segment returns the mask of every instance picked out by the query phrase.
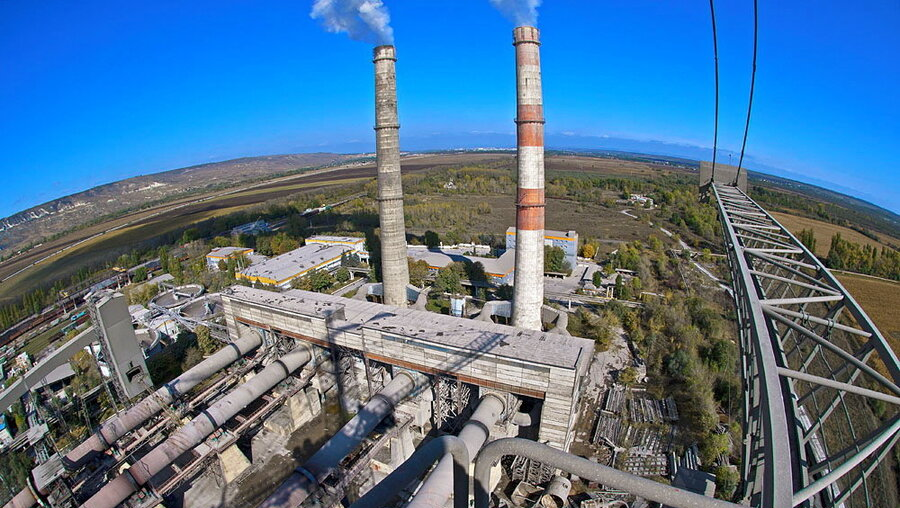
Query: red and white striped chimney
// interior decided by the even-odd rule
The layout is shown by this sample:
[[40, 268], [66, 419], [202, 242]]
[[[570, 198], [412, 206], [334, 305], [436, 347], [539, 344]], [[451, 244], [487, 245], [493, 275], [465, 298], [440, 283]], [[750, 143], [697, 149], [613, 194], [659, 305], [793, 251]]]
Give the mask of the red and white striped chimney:
[[543, 303], [544, 241], [544, 125], [538, 28], [521, 25], [513, 30], [516, 55], [517, 92], [517, 138], [518, 172], [516, 214], [516, 250], [514, 284], [513, 319], [514, 326], [541, 331], [541, 307]]

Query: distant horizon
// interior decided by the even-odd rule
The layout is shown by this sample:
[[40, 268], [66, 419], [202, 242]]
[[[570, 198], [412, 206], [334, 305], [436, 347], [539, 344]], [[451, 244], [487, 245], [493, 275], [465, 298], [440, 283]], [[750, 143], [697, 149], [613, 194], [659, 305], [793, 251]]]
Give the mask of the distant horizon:
[[[207, 165], [227, 162], [235, 160], [319, 153], [328, 153], [338, 155], [355, 155], [374, 154], [374, 141], [371, 149], [349, 150], [331, 149], [327, 146], [301, 151], [273, 153], [238, 155], [220, 159], [203, 161], [156, 171], [139, 172], [127, 177], [100, 183], [66, 193], [53, 198], [41, 200], [40, 202], [4, 215], [0, 215], [0, 219], [5, 219], [52, 202], [61, 199], [97, 188], [133, 178], [154, 176], [153, 175]], [[809, 178], [786, 169], [753, 164], [750, 158], [745, 157], [745, 162], [751, 162], [742, 167], [753, 173], [789, 180], [817, 187], [861, 201], [879, 208], [900, 218], [900, 211], [889, 208], [862, 194], [834, 183], [815, 178]], [[546, 151], [567, 151], [576, 153], [609, 152], [642, 156], [661, 157], [697, 162], [711, 159], [707, 158], [697, 158], [681, 154], [665, 153], [654, 151], [640, 151], [622, 148], [575, 146], [556, 146], [547, 144]], [[512, 145], [476, 145], [449, 147], [424, 147], [408, 148], [401, 146], [402, 153], [441, 153], [455, 151], [501, 150], [514, 152], [516, 149], [514, 141]], [[717, 163], [738, 165], [736, 161], [728, 161], [728, 151], [719, 150]], [[622, 140], [644, 143], [658, 143], [662, 145], [676, 145], [659, 141], [628, 140], [622, 137]], [[690, 149], [700, 149], [704, 148], [687, 144], [677, 144]], [[514, 139], [515, 134], [508, 134]], [[506, 135], [499, 133], [493, 133], [497, 135]]]
[[[258, 4], [237, 0], [78, 2], [49, 0], [45, 2], [0, 2], [0, 54], [5, 55], [0, 101], [6, 107], [0, 118], [1, 215], [8, 215], [87, 188], [140, 174], [257, 154], [319, 151], [354, 152], [373, 149], [373, 50], [364, 33], [333, 33], [349, 26], [312, 16], [312, 0], [272, 0]], [[811, 6], [789, 2], [759, 4], [758, 62], [745, 164], [748, 168], [815, 184], [863, 199], [896, 213], [900, 210], [900, 187], [893, 156], [900, 133], [900, 56], [887, 49], [900, 47], [900, 2], [865, 0], [851, 8], [832, 0]], [[702, 3], [637, 0], [615, 3], [558, 0], [542, 3], [530, 17], [540, 30], [546, 146], [596, 148], [705, 159], [712, 158], [715, 86], [710, 7]], [[467, 2], [407, 2], [384, 0], [379, 42], [393, 38], [397, 48], [397, 79], [402, 147], [411, 150], [505, 144], [515, 137], [515, 53], [510, 41], [513, 24], [486, 0]], [[747, 114], [754, 34], [752, 1], [717, 5], [719, 98], [717, 146], [721, 157], [740, 153]]]

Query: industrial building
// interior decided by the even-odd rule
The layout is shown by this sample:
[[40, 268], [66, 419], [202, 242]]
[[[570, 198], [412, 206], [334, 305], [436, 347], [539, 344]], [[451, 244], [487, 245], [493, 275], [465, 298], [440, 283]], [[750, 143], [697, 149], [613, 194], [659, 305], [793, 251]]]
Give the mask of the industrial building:
[[253, 253], [253, 249], [244, 247], [227, 246], [212, 249], [206, 256], [207, 264], [210, 270], [218, 270], [219, 262], [231, 259], [236, 259], [249, 254]]
[[346, 245], [355, 252], [360, 253], [366, 252], [365, 238], [360, 237], [344, 236], [320, 235], [308, 237], [304, 242], [308, 245], [314, 244], [333, 245]]
[[305, 241], [306, 245], [322, 245], [345, 246], [358, 257], [360, 261], [369, 262], [369, 253], [366, 247], [366, 243], [365, 238], [348, 236], [317, 235], [309, 237]]
[[92, 321], [97, 328], [104, 363], [111, 369], [114, 379], [114, 384], [122, 400], [130, 400], [147, 389], [152, 384], [143, 353], [135, 333], [127, 304], [127, 299], [123, 294], [106, 291], [93, 296], [89, 309]]
[[573, 423], [578, 414], [577, 404], [581, 379], [590, 363], [594, 345], [590, 340], [535, 330], [525, 330], [489, 322], [456, 318], [424, 311], [343, 298], [325, 294], [296, 290], [280, 293], [235, 286], [229, 294], [222, 294], [229, 336], [238, 337], [257, 332], [285, 336], [317, 346], [355, 351], [366, 359], [431, 375], [446, 376], [488, 391], [524, 397], [541, 402], [538, 440], [566, 450], [574, 438]]
[[253, 265], [236, 273], [236, 278], [254, 282], [259, 282], [284, 288], [290, 287], [290, 281], [308, 274], [316, 270], [326, 270], [331, 271], [337, 269], [344, 254], [352, 249], [348, 246], [342, 245], [310, 244]]
[[[579, 237], [576, 231], [568, 231], [544, 230], [544, 246], [560, 247], [565, 254], [565, 259], [573, 270], [577, 265], [577, 257], [579, 241]], [[509, 227], [506, 232], [506, 246], [507, 250], [516, 249], [517, 237], [515, 227]]]
[[439, 249], [417, 248], [411, 245], [408, 250], [409, 257], [415, 260], [423, 260], [428, 263], [431, 275], [454, 262], [473, 263], [481, 263], [488, 278], [487, 282], [498, 285], [506, 284], [511, 285], [513, 281], [515, 269], [515, 250], [506, 251], [498, 257], [492, 258], [469, 255], [458, 249]]
[[[258, 506], [266, 508], [298, 507], [308, 499], [315, 505], [336, 506], [350, 493], [363, 492], [393, 471], [399, 471], [418, 452], [452, 438], [472, 457], [490, 440], [523, 435], [558, 450], [568, 450], [575, 438], [582, 384], [594, 355], [594, 342], [559, 332], [542, 332], [544, 244], [561, 245], [575, 267], [576, 233], [544, 232], [543, 118], [537, 29], [521, 26], [514, 31], [517, 61], [519, 172], [516, 228], [507, 234], [507, 252], [495, 259], [450, 252], [412, 249], [435, 270], [455, 261], [480, 262], [493, 282], [509, 283], [514, 276], [513, 327], [494, 323], [489, 319], [470, 320], [408, 307], [408, 270], [400, 166], [394, 46], [375, 47], [376, 135], [383, 304], [300, 290], [275, 292], [235, 285], [220, 295], [230, 343], [134, 405], [105, 421], [92, 436], [67, 453], [45, 461], [53, 475], [34, 469], [34, 486], [20, 492], [12, 504], [18, 508], [63, 498], [88, 508], [155, 506], [208, 469], [217, 469], [226, 484], [236, 480], [251, 462], [237, 444], [239, 439], [256, 439], [261, 426], [288, 434], [323, 410], [321, 402], [337, 400], [345, 411], [356, 414], [287, 476]], [[346, 253], [366, 254], [364, 239], [324, 236], [311, 238], [305, 246], [242, 269], [236, 277], [288, 289], [291, 280], [317, 270], [335, 270]], [[442, 507], [455, 495], [457, 504], [468, 505], [468, 493], [452, 490], [455, 453], [446, 448], [435, 456], [436, 465], [412, 492], [411, 508]], [[120, 299], [107, 296], [91, 314], [103, 343], [110, 344], [109, 335], [135, 337], [129, 314]], [[150, 306], [170, 316], [200, 294], [179, 287], [154, 299]], [[116, 368], [133, 357], [130, 346], [120, 353], [103, 351]], [[554, 468], [529, 459], [516, 464], [552, 476]], [[73, 496], [67, 476], [91, 479]], [[116, 377], [118, 388], [130, 383], [130, 363]], [[499, 466], [489, 483], [492, 489], [500, 479]], [[201, 393], [187, 394], [203, 382]]]
[[272, 231], [271, 226], [265, 220], [259, 219], [259, 220], [234, 227], [231, 231], [231, 235], [238, 235], [242, 234], [254, 236], [263, 233], [267, 233]]

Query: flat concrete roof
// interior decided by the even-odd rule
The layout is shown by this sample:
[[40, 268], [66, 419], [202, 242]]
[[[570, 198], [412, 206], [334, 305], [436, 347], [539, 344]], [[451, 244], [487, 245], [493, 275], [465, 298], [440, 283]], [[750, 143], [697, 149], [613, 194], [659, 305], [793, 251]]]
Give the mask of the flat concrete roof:
[[70, 378], [75, 376], [76, 374], [70, 363], [64, 363], [54, 369], [44, 377], [39, 380], [32, 388], [41, 388], [50, 384]]
[[253, 250], [249, 248], [241, 247], [228, 246], [226, 247], [221, 247], [212, 249], [207, 255], [206, 257], [210, 258], [219, 259], [226, 259], [239, 254], [248, 253]]
[[361, 237], [344, 236], [326, 235], [316, 235], [306, 239], [306, 244], [318, 242], [339, 243], [356, 244], [361, 242], [365, 243], [365, 238]]
[[349, 331], [362, 328], [372, 328], [387, 333], [463, 350], [565, 369], [576, 369], [579, 361], [589, 361], [595, 344], [587, 339], [496, 324], [489, 322], [460, 318], [419, 310], [350, 299], [319, 293], [297, 290], [280, 293], [240, 286], [231, 286], [231, 294], [225, 298], [271, 307], [275, 310], [325, 318], [343, 310], [343, 319], [335, 319], [331, 325]]
[[[562, 231], [545, 229], [544, 234], [545, 238], [549, 237], [570, 240], [574, 240], [577, 236], [577, 232], [573, 230], [574, 231]], [[516, 229], [514, 226], [508, 228], [506, 232], [507, 235], [516, 235]]]
[[174, 280], [174, 276], [167, 273], [165, 273], [152, 278], [145, 283], [148, 284], [157, 284]]
[[408, 248], [408, 256], [416, 260], [423, 260], [427, 262], [430, 267], [438, 269], [445, 267], [453, 262], [481, 262], [487, 274], [502, 277], [514, 271], [515, 267], [515, 251], [512, 249], [505, 251], [499, 258], [489, 258], [462, 254], [462, 251], [454, 250], [428, 249]]
[[339, 258], [345, 252], [351, 249], [347, 245], [312, 244], [303, 246], [299, 248], [251, 266], [241, 271], [240, 275], [251, 280], [258, 280], [270, 284], [278, 284], [312, 270], [322, 265]]

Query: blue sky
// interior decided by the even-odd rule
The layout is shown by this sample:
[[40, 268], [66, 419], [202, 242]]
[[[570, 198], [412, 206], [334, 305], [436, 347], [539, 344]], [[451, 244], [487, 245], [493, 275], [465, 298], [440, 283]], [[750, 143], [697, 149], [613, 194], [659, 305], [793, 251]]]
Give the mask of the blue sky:
[[[194, 0], [114, 1], [8, 0], [0, 3], [0, 167], [5, 181], [0, 191], [0, 217], [51, 199], [130, 176], [242, 156], [309, 151], [372, 149], [373, 124], [371, 46], [325, 31], [309, 15], [311, 1]], [[893, 164], [900, 134], [900, 2], [867, 0], [852, 4], [829, 2], [761, 2], [758, 87], [748, 147], [749, 167], [777, 167], [801, 179], [848, 191], [897, 212], [900, 208], [900, 182]], [[546, 0], [540, 10], [548, 144], [603, 146], [617, 139], [666, 142], [670, 147], [709, 153], [712, 144], [713, 82], [708, 3], [673, 0]], [[509, 23], [484, 0], [387, 0], [397, 43], [402, 144], [416, 149], [511, 142], [514, 129], [514, 57]], [[752, 0], [718, 2], [722, 99], [719, 146], [739, 151], [749, 83], [752, 27]]]

